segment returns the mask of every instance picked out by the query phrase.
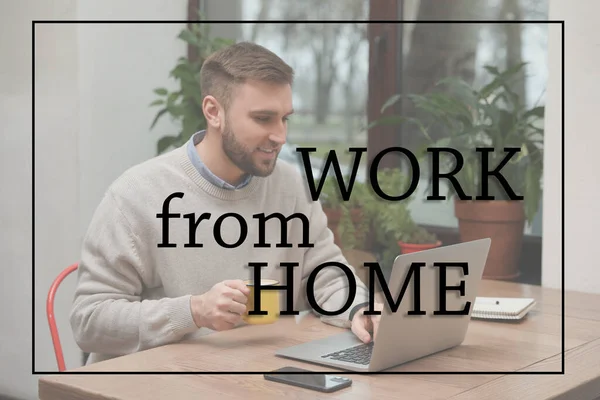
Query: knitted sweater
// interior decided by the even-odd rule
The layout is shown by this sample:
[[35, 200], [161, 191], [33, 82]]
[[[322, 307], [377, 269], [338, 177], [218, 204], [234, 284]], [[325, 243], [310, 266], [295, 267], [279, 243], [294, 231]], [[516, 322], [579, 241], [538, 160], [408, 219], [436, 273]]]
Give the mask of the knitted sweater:
[[[184, 146], [130, 168], [109, 187], [93, 216], [83, 241], [76, 293], [70, 316], [70, 320], [76, 342], [83, 351], [91, 353], [88, 363], [132, 353], [181, 340], [187, 335], [210, 329], [196, 326], [192, 317], [190, 303], [191, 296], [207, 292], [214, 284], [231, 279], [251, 279], [253, 270], [246, 265], [251, 262], [268, 263], [261, 270], [261, 277], [279, 280], [282, 284], [286, 283], [286, 269], [279, 265], [283, 262], [294, 262], [300, 265], [294, 268], [294, 311], [313, 310], [307, 299], [307, 283], [310, 273], [322, 263], [338, 262], [348, 266], [354, 274], [355, 269], [349, 265], [336, 245], [320, 203], [311, 199], [305, 178], [291, 165], [280, 159], [273, 173], [267, 177], [254, 177], [242, 189], [230, 190], [218, 187], [204, 178], [192, 164]], [[316, 303], [325, 311], [338, 311], [345, 305], [349, 295], [349, 280], [339, 267], [326, 267], [318, 273], [313, 284]], [[354, 275], [357, 286], [353, 303], [343, 313], [333, 316], [321, 315], [323, 322], [346, 328], [350, 327], [349, 314], [355, 306], [368, 301], [368, 288]], [[302, 218], [293, 218], [286, 222], [272, 217], [263, 225], [256, 214], [270, 215], [276, 212], [287, 218], [297, 213], [308, 217], [309, 224], [303, 224]], [[281, 291], [281, 311], [287, 310], [286, 293]], [[261, 231], [269, 247], [256, 245], [262, 241]], [[306, 229], [311, 247], [304, 247]], [[291, 246], [278, 246], [286, 237]], [[175, 214], [168, 219], [158, 214]]]

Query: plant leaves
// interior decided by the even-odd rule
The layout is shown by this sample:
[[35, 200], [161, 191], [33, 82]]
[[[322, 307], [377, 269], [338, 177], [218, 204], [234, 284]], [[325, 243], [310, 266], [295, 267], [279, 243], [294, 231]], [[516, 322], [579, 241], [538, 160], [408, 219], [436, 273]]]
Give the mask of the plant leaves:
[[530, 118], [528, 117], [534, 116], [538, 118], [544, 118], [545, 112], [545, 107], [543, 106], [537, 106], [539, 107], [535, 107], [528, 111], [523, 114], [522, 118], [525, 119]]
[[498, 68], [494, 66], [487, 65], [483, 67], [490, 73], [493, 75], [498, 75], [500, 74]]
[[200, 45], [197, 37], [190, 30], [186, 29], [185, 29], [178, 34], [178, 38], [192, 45], [196, 46]]
[[508, 90], [507, 80], [512, 76], [521, 70], [523, 66], [527, 65], [527, 62], [522, 62], [515, 65], [500, 73], [496, 67], [490, 66], [484, 66], [485, 69], [496, 77], [488, 84], [481, 89], [479, 95], [480, 99], [487, 99], [497, 88], [503, 87], [510, 94], [515, 95]]
[[150, 127], [150, 129], [152, 129], [158, 121], [168, 110], [165, 108], [164, 108], [157, 112], [157, 113]]
[[157, 150], [158, 154], [162, 153], [171, 146], [176, 144], [180, 137], [176, 136], [163, 136], [157, 143]]
[[384, 113], [386, 109], [393, 105], [400, 100], [403, 96], [402, 94], [396, 94], [394, 95], [393, 95], [389, 98], [387, 100], [383, 105], [381, 108], [381, 113]]
[[522, 143], [520, 150], [516, 158], [510, 158], [509, 163], [513, 164], [517, 164], [523, 159], [529, 155], [529, 151], [526, 143]]
[[[467, 195], [475, 195], [481, 190], [480, 157], [474, 153], [476, 147], [492, 147], [497, 150], [490, 154], [490, 166], [497, 165], [506, 155], [503, 150], [506, 147], [516, 147], [521, 149], [502, 170], [503, 175], [518, 193], [522, 192], [533, 198], [527, 205], [529, 218], [533, 218], [538, 206], [542, 190], [540, 182], [543, 165], [543, 139], [544, 129], [534, 125], [537, 119], [544, 116], [545, 107], [535, 107], [529, 110], [524, 110], [517, 95], [511, 88], [511, 81], [526, 63], [521, 63], [501, 72], [496, 66], [486, 66], [487, 71], [493, 75], [493, 80], [477, 92], [459, 78], [450, 77], [439, 80], [437, 85], [448, 91], [422, 94], [408, 94], [404, 96], [413, 102], [417, 109], [426, 112], [427, 122], [406, 116], [390, 115], [378, 119], [369, 124], [369, 128], [376, 126], [410, 123], [416, 124], [430, 141], [422, 147], [422, 155], [427, 146], [438, 147], [452, 147], [463, 155], [464, 167], [454, 175]], [[429, 130], [429, 117], [432, 121], [431, 128], [440, 129], [435, 142], [430, 139]], [[387, 100], [381, 110], [388, 108], [400, 99], [401, 95], [394, 95]], [[454, 157], [444, 157], [440, 159], [440, 166], [453, 167]], [[491, 194], [503, 197], [506, 193], [499, 187], [490, 184]], [[453, 185], [448, 186], [449, 197], [456, 194]]]
[[[200, 83], [198, 78], [203, 64], [207, 57], [215, 51], [235, 43], [236, 40], [213, 37], [210, 33], [210, 23], [192, 23], [179, 33], [177, 38], [194, 47], [197, 53], [197, 58], [193, 61], [184, 56], [178, 57], [173, 68], [168, 75], [179, 82], [179, 90], [171, 92], [164, 88], [155, 88], [154, 93], [164, 98], [154, 101], [151, 106], [164, 105], [162, 109], [158, 111], [152, 122], [150, 129], [154, 128], [158, 120], [166, 114], [169, 114], [173, 121], [181, 127], [177, 136], [166, 136], [160, 139], [157, 148], [159, 154], [170, 146], [178, 146], [184, 144], [190, 135], [206, 126], [206, 122], [201, 107], [203, 98]], [[199, 12], [199, 19], [203, 20], [202, 14]]]

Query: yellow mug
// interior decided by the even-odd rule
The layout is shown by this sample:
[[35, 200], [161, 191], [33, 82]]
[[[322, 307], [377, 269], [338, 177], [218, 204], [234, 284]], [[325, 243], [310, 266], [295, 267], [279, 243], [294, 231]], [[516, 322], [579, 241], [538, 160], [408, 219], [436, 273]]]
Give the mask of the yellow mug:
[[[249, 324], [270, 324], [276, 322], [280, 314], [280, 305], [279, 290], [265, 289], [261, 289], [260, 294], [260, 311], [267, 312], [267, 315], [249, 315], [249, 311], [254, 311], [254, 298], [255, 288], [253, 280], [247, 280], [245, 283], [251, 291], [247, 297], [247, 310], [242, 317], [245, 322]], [[261, 286], [274, 286], [279, 284], [279, 281], [268, 279], [261, 279]]]

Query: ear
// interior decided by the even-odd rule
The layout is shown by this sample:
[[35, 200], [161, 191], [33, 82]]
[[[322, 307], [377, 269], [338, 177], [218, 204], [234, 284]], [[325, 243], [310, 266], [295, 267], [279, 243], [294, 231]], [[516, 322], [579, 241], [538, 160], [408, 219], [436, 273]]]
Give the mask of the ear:
[[202, 108], [205, 117], [207, 121], [207, 125], [217, 130], [221, 129], [222, 123], [223, 109], [217, 100], [212, 96], [208, 95], [203, 99]]

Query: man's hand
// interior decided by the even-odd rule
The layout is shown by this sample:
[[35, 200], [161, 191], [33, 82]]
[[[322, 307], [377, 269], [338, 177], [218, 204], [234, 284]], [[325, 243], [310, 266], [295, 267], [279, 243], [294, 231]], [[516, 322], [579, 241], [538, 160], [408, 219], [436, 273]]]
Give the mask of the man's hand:
[[195, 323], [199, 327], [206, 327], [213, 330], [220, 331], [231, 329], [240, 321], [242, 316], [246, 311], [247, 297], [250, 292], [249, 288], [240, 280], [229, 280], [215, 284], [207, 293], [191, 297], [191, 303], [192, 315]]
[[[378, 330], [381, 315], [364, 315], [364, 312], [368, 310], [369, 306], [365, 306], [356, 312], [352, 320], [351, 330], [359, 339], [365, 343], [368, 343], [376, 338]], [[383, 304], [375, 302], [375, 311], [383, 311]]]

